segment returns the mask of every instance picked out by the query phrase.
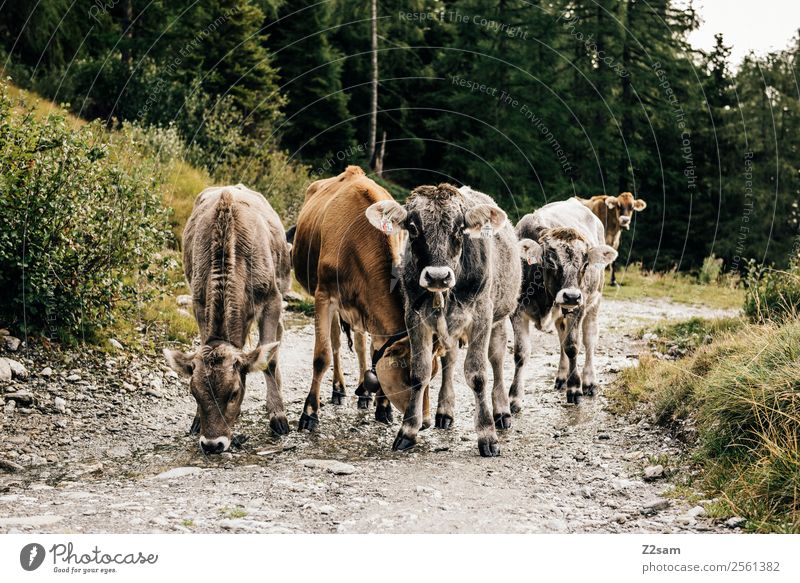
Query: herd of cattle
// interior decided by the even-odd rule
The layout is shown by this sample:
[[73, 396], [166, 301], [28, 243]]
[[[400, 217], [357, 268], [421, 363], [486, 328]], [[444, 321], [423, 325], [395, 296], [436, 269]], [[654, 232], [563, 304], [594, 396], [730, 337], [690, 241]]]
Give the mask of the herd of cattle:
[[[529, 331], [531, 320], [539, 330], [554, 324], [562, 347], [555, 388], [566, 390], [567, 402], [577, 405], [581, 395], [593, 395], [596, 385], [593, 357], [598, 335], [598, 314], [606, 266], [615, 261], [621, 228], [629, 228], [632, 212], [645, 209], [645, 202], [628, 194], [553, 202], [522, 218], [515, 229], [491, 197], [467, 187], [457, 188], [449, 184], [416, 187], [402, 206], [358, 167], [351, 166], [338, 176], [316, 181], [309, 186], [296, 225], [287, 231], [265, 197], [241, 185], [205, 189], [197, 198], [183, 236], [184, 264], [202, 345], [191, 353], [165, 349], [168, 365], [188, 378], [198, 408], [191, 432], [200, 434], [200, 446], [205, 453], [219, 453], [231, 446], [233, 426], [241, 411], [247, 372], [263, 371], [266, 378], [266, 406], [271, 430], [279, 435], [290, 432], [282, 397], [278, 351], [283, 331], [282, 301], [291, 284], [291, 271], [315, 301], [315, 332], [311, 385], [299, 422], [299, 429], [313, 430], [318, 426], [321, 383], [333, 360], [333, 403], [341, 405], [346, 390], [339, 357], [342, 331], [357, 354], [359, 365], [358, 407], [367, 409], [375, 396], [375, 419], [390, 424], [393, 406], [403, 413], [402, 424], [392, 449], [401, 451], [414, 445], [419, 431], [428, 427], [447, 429], [453, 425], [455, 396], [453, 377], [459, 349], [466, 348], [464, 375], [475, 396], [475, 424], [481, 456], [500, 454], [496, 430], [510, 428], [512, 415], [523, 408], [524, 368], [530, 352]], [[515, 373], [508, 391], [504, 385], [503, 366], [507, 343], [506, 321], [510, 318], [513, 330]], [[441, 363], [442, 381], [435, 418], [430, 413], [429, 386]], [[258, 326], [259, 346], [248, 352], [244, 347], [253, 322]], [[585, 348], [585, 364], [579, 373], [576, 359], [582, 341]], [[491, 365], [493, 381], [489, 385], [487, 363]]]

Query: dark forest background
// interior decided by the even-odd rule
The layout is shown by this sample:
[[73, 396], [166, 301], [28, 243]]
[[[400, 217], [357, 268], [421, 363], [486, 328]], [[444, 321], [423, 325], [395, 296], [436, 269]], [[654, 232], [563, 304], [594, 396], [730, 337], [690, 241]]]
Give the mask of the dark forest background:
[[[727, 270], [743, 270], [749, 258], [784, 266], [797, 251], [800, 145], [800, 46], [796, 37], [786, 49], [733, 64], [723, 37], [709, 53], [694, 50], [685, 39], [700, 24], [694, 9], [665, 0], [493, 1], [379, 0], [378, 5], [379, 86], [377, 136], [386, 135], [382, 177], [398, 196], [421, 183], [446, 181], [469, 184], [494, 196], [514, 221], [547, 201], [629, 190], [649, 204], [637, 217], [633, 236], [624, 237], [623, 258], [642, 261], [646, 268], [696, 268], [711, 253], [725, 260]], [[347, 164], [369, 165], [370, 63], [370, 2], [293, 0], [27, 0], [3, 3], [0, 12], [0, 57], [14, 82], [61, 103], [85, 119], [102, 118], [110, 128], [126, 123], [173, 128], [193, 153], [192, 163], [206, 168], [215, 178], [256, 183], [269, 199], [271, 183], [282, 180], [274, 158], [275, 151], [295, 181], [298, 172], [309, 178], [334, 174]]]

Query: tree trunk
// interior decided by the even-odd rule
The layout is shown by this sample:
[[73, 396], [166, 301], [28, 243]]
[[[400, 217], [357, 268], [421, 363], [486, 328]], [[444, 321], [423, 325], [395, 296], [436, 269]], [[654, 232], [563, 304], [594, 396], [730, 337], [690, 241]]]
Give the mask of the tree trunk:
[[371, 57], [372, 69], [371, 92], [371, 108], [369, 122], [369, 147], [368, 147], [370, 162], [373, 168], [375, 167], [376, 157], [377, 114], [378, 102], [378, 57], [377, 52], [378, 48], [377, 29], [377, 0], [371, 0]]
[[382, 138], [380, 146], [376, 153], [374, 165], [373, 169], [378, 177], [383, 178], [383, 163], [385, 152], [385, 147], [387, 135], [385, 129], [382, 133]]
[[[628, 31], [635, 30], [633, 25], [635, 6], [634, 0], [628, 0], [626, 8], [625, 21], [626, 25], [623, 29], [622, 67], [629, 73], [621, 78], [621, 100], [622, 104], [621, 127], [622, 135], [629, 145], [634, 138], [633, 134], [634, 128], [633, 113], [634, 103], [630, 76], [632, 67], [631, 58], [631, 49], [630, 45], [633, 41]], [[633, 160], [629, 160], [630, 153], [623, 143], [621, 144], [618, 163], [618, 192], [629, 192], [629, 169], [633, 164]]]

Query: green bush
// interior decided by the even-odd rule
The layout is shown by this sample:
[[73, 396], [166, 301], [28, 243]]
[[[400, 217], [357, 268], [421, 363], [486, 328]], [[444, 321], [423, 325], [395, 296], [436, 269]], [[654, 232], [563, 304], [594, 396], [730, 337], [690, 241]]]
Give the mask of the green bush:
[[107, 132], [95, 122], [77, 130], [70, 129], [63, 117], [51, 116], [40, 122], [31, 112], [15, 113], [4, 84], [0, 93], [0, 298], [0, 316], [21, 328], [45, 332], [49, 335], [84, 336], [113, 319], [113, 308], [122, 301], [136, 296], [137, 275], [146, 271], [155, 253], [169, 236], [167, 218], [158, 190], [157, 171], [152, 161], [138, 158], [133, 147], [127, 152], [119, 150], [120, 144], [110, 149]]
[[752, 321], [760, 323], [771, 322], [783, 322], [787, 320], [796, 318], [800, 312], [800, 257], [795, 256], [790, 262], [788, 269], [782, 270], [760, 267], [751, 261], [746, 280], [747, 287], [744, 308], [745, 313]]
[[717, 258], [713, 253], [704, 259], [698, 277], [699, 283], [708, 285], [718, 283], [722, 274], [723, 262], [723, 258]]

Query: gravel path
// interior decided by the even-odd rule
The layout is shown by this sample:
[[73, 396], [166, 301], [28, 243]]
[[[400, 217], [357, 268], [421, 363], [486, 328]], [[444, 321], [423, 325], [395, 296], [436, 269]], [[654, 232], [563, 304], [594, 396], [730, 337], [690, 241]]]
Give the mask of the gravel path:
[[[270, 438], [264, 414], [264, 377], [251, 374], [238, 432], [251, 436], [241, 451], [205, 458], [187, 432], [195, 407], [186, 382], [167, 371], [158, 358], [115, 353], [46, 351], [21, 348], [5, 355], [25, 364], [31, 378], [7, 382], [0, 389], [7, 401], [0, 417], [0, 532], [434, 532], [680, 532], [719, 531], [726, 529], [704, 518], [702, 509], [664, 495], [686, 470], [680, 466], [681, 446], [660, 429], [609, 414], [603, 394], [583, 400], [577, 409], [552, 388], [558, 358], [556, 334], [533, 333], [533, 354], [527, 372], [526, 409], [514, 418], [514, 428], [501, 434], [501, 458], [479, 458], [473, 424], [473, 399], [460, 371], [456, 373], [457, 417], [452, 431], [425, 430], [413, 451], [399, 454], [389, 451], [400, 421], [389, 428], [372, 421], [372, 412], [358, 411], [351, 396], [345, 406], [326, 405], [321, 412], [320, 430], [314, 434], [293, 432], [282, 439]], [[601, 310], [601, 337], [596, 361], [601, 382], [609, 382], [620, 368], [634, 364], [644, 345], [633, 336], [641, 326], [664, 318], [713, 317], [725, 312], [652, 300], [621, 302], [606, 300]], [[291, 426], [295, 427], [310, 380], [313, 327], [311, 319], [292, 315], [281, 352], [285, 399]], [[675, 476], [644, 480], [644, 470], [658, 456], [676, 466]], [[357, 367], [353, 353], [344, 354], [350, 396], [354, 387]], [[514, 366], [509, 347], [505, 376], [509, 384]], [[323, 388], [329, 396], [330, 374]]]

